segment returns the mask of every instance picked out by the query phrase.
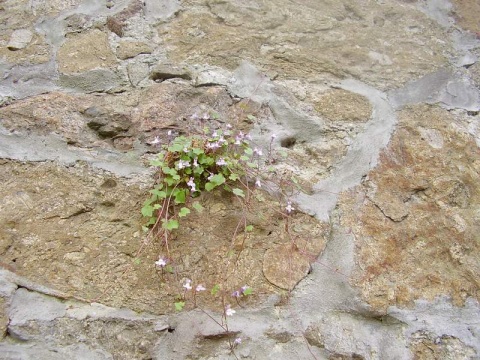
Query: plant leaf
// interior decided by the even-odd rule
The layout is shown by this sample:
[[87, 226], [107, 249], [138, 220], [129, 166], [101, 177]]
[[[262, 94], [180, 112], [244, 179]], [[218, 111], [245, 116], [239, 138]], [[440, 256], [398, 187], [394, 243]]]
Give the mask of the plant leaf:
[[178, 311], [182, 311], [185, 305], [185, 302], [176, 302], [174, 303], [175, 307], [175, 310]]
[[216, 186], [217, 185], [210, 182], [207, 182], [205, 185], [205, 190], [209, 191], [213, 190]]
[[245, 231], [248, 232], [252, 232], [254, 228], [253, 225], [248, 225], [245, 227]]
[[192, 206], [197, 212], [201, 213], [204, 209], [204, 207], [197, 201], [193, 203]]
[[211, 294], [214, 295], [216, 295], [220, 289], [220, 285], [218, 284], [216, 284], [211, 290]]
[[144, 205], [141, 210], [142, 215], [145, 217], [151, 217], [153, 214], [154, 209], [153, 206], [149, 205]]
[[248, 287], [243, 291], [243, 295], [247, 296], [252, 294], [253, 293], [253, 289], [249, 287]]
[[175, 203], [178, 204], [184, 204], [186, 200], [186, 193], [185, 189], [175, 189], [173, 195], [175, 199]]
[[184, 217], [186, 216], [191, 212], [190, 209], [186, 208], [187, 207], [182, 207], [179, 212], [179, 217]]
[[244, 153], [247, 155], [251, 155], [253, 154], [253, 150], [249, 147], [248, 147], [244, 149]]
[[178, 221], [174, 219], [169, 219], [167, 222], [163, 221], [162, 227], [170, 231], [174, 229], [178, 229], [179, 225]]
[[244, 191], [238, 188], [235, 188], [232, 190], [233, 194], [234, 194], [241, 197], [245, 197]]
[[218, 186], [222, 184], [226, 181], [225, 176], [224, 178], [223, 174], [219, 173], [220, 174], [213, 175], [210, 180], [210, 182], [216, 184], [214, 185]]

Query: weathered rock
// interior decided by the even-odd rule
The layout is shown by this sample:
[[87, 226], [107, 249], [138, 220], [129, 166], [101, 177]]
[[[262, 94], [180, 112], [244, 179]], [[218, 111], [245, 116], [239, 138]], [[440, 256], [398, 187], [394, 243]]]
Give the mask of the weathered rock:
[[121, 41], [118, 46], [116, 52], [118, 58], [122, 60], [132, 58], [140, 54], [151, 54], [152, 50], [149, 45], [143, 42], [135, 41]]
[[1, 297], [0, 298], [0, 342], [6, 336], [7, 332], [7, 328], [9, 321], [9, 320], [6, 309], [6, 302], [5, 298]]
[[14, 51], [22, 49], [28, 46], [31, 41], [33, 37], [33, 33], [30, 30], [26, 29], [21, 29], [13, 32], [10, 39], [9, 43], [7, 44], [7, 48], [10, 50]]
[[165, 20], [177, 13], [180, 9], [180, 0], [167, 0], [160, 2], [150, 1], [146, 2], [145, 15], [152, 20], [156, 21], [161, 20]]
[[[9, 335], [17, 339], [28, 341], [40, 348], [36, 358], [43, 359], [51, 358], [46, 355], [40, 349], [45, 348], [58, 347], [62, 349], [61, 353], [68, 357], [84, 356], [90, 359], [126, 359], [130, 358], [145, 359], [149, 357], [149, 351], [168, 326], [162, 318], [149, 315], [141, 315], [125, 309], [115, 309], [97, 304], [84, 304], [74, 301], [62, 302], [57, 299], [20, 288], [15, 294], [8, 309], [10, 321], [8, 325]], [[0, 350], [4, 353], [20, 356], [22, 358], [30, 358], [28, 348], [15, 344], [0, 344]], [[78, 339], [82, 339], [82, 346], [78, 347]]]
[[307, 257], [302, 255], [299, 250], [292, 244], [286, 244], [273, 247], [266, 252], [263, 261], [263, 274], [271, 283], [283, 289], [291, 291], [310, 271], [310, 264]]
[[[113, 68], [116, 64], [116, 59], [109, 45], [107, 35], [98, 29], [95, 29], [84, 33], [68, 35], [66, 42], [60, 48], [57, 55], [60, 72], [66, 75], [70, 75], [100, 68], [107, 69]], [[96, 86], [101, 87], [106, 87], [100, 81]]]
[[66, 33], [74, 33], [83, 31], [88, 25], [89, 21], [91, 21], [91, 17], [88, 16], [84, 14], [74, 14], [64, 19], [65, 21], [65, 29]]
[[113, 114], [110, 116], [104, 113], [95, 110], [97, 108], [88, 108], [85, 112], [85, 114], [92, 119], [87, 122], [87, 126], [92, 129], [96, 131], [102, 137], [107, 138], [111, 138], [116, 136], [127, 131], [131, 125], [131, 121], [127, 115], [123, 114]]
[[150, 72], [149, 66], [147, 63], [139, 62], [134, 62], [136, 63], [132, 63], [128, 64], [127, 69], [129, 80], [131, 84], [135, 87], [139, 85], [142, 80], [147, 79], [149, 75], [149, 70]]
[[[0, 266], [9, 270], [0, 270], [0, 338], [0, 356], [12, 359], [162, 359], [209, 358], [344, 359], [477, 358], [480, 353], [478, 234], [480, 111], [477, 2], [390, 0], [359, 2], [348, 0], [303, 1], [275, 0], [194, 0], [190, 2], [142, 0], [0, 0]], [[246, 208], [227, 192], [218, 191], [196, 198], [204, 207], [203, 213], [192, 213], [171, 236], [166, 250], [164, 238], [145, 241], [139, 210], [155, 177], [147, 165], [157, 150], [178, 134], [190, 134], [206, 127], [226, 129], [227, 123], [252, 136], [253, 145], [267, 154], [275, 179], [287, 188], [262, 182], [263, 203], [258, 188], [249, 193]], [[181, 287], [186, 277], [208, 289], [220, 284], [219, 293], [190, 292]], [[244, 285], [252, 286], [253, 295], [234, 298], [230, 294]], [[167, 259], [175, 273], [154, 268], [159, 255]], [[136, 314], [122, 307], [159, 314], [172, 313], [168, 318]], [[287, 198], [296, 209], [287, 220], [284, 216]], [[186, 301], [183, 313], [173, 315], [177, 301]], [[233, 317], [223, 318], [226, 304], [237, 310]], [[247, 224], [254, 225], [251, 233], [238, 232]], [[269, 277], [290, 291], [280, 289], [265, 278]], [[32, 39], [19, 36], [27, 28]]]
[[474, 2], [458, 0], [452, 0], [453, 8], [453, 12], [456, 20], [461, 27], [472, 32], [476, 32], [478, 34], [480, 31], [480, 25], [476, 16], [480, 11], [480, 5], [478, 2]]
[[[400, 113], [400, 125], [386, 151], [382, 154], [379, 166], [369, 173], [364, 185], [357, 189], [356, 194], [344, 195], [342, 208], [345, 224], [353, 229], [357, 239], [359, 267], [357, 271], [356, 282], [362, 290], [363, 297], [376, 309], [385, 309], [388, 305], [410, 306], [415, 299], [424, 298], [433, 300], [436, 296], [447, 294], [453, 298], [455, 304], [460, 305], [469, 297], [479, 299], [479, 287], [480, 267], [474, 263], [480, 251], [478, 240], [478, 213], [475, 206], [480, 200], [480, 189], [476, 180], [480, 174], [479, 151], [474, 139], [461, 124], [464, 120], [458, 119], [458, 126], [447, 111], [434, 107], [419, 106], [408, 108]], [[434, 140], [426, 134], [435, 134]], [[367, 191], [367, 199], [361, 194]]]
[[0, 47], [0, 56], [9, 62], [9, 63], [23, 65], [47, 63], [50, 60], [51, 50], [42, 35], [35, 34], [25, 28], [21, 30], [18, 30], [21, 34], [15, 37], [15, 31], [12, 35], [12, 38], [6, 47]]
[[[201, 0], [186, 8], [166, 26], [159, 27], [159, 31], [164, 35], [171, 59], [176, 62], [207, 63], [232, 70], [238, 66], [241, 60], [248, 60], [262, 68], [265, 72], [276, 71], [281, 79], [305, 79], [318, 78], [327, 73], [340, 77], [352, 76], [382, 88], [401, 85], [413, 77], [418, 77], [433, 71], [447, 62], [443, 54], [449, 47], [443, 42], [445, 30], [421, 13], [412, 10], [411, 6], [391, 1], [384, 5], [371, 3], [360, 6], [347, 1], [329, 1], [328, 5], [309, 2], [301, 4], [275, 0], [249, 6], [239, 2], [225, 3], [210, 1], [206, 7]], [[418, 43], [405, 40], [399, 43], [396, 38], [410, 39], [413, 35], [418, 39]], [[201, 14], [193, 9], [204, 6]]]
[[365, 122], [369, 120], [372, 112], [372, 107], [368, 99], [360, 95], [344, 90], [331, 90], [322, 95], [315, 103], [315, 109], [323, 116], [333, 121]]
[[160, 82], [169, 79], [178, 78], [186, 80], [191, 80], [192, 78], [191, 72], [188, 68], [169, 64], [159, 64], [153, 68], [150, 74], [150, 79]]
[[475, 358], [476, 354], [475, 350], [468, 346], [458, 339], [452, 336], [445, 335], [440, 337], [437, 337], [433, 334], [422, 332], [418, 332], [412, 335], [412, 342], [410, 346], [415, 359], [424, 359], [428, 360], [441, 359], [470, 359]]
[[113, 71], [102, 69], [96, 69], [77, 74], [61, 75], [59, 79], [58, 84], [63, 87], [69, 89], [73, 89], [87, 93], [98, 92], [119, 91], [123, 82], [123, 79]]
[[[143, 12], [144, 4], [141, 0], [130, 0], [127, 6], [121, 11], [113, 16], [108, 16], [106, 25], [108, 29], [120, 37], [124, 37], [125, 28], [127, 27], [127, 23], [130, 18], [135, 16], [142, 12]], [[110, 8], [112, 4], [108, 3], [106, 6]]]

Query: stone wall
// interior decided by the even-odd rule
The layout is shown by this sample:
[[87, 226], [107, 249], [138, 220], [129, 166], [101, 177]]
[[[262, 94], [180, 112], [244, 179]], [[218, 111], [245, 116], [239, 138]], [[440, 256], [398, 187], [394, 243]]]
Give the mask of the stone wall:
[[[0, 0], [0, 359], [214, 359], [480, 359], [480, 181], [480, 26], [477, 1], [445, 0], [308, 0], [298, 1], [276, 0]], [[292, 196], [291, 238], [286, 237], [284, 219], [277, 213], [286, 206], [278, 201], [273, 190], [255, 204], [247, 220], [255, 227], [249, 237], [230, 239], [242, 211], [228, 194], [219, 192], [202, 200], [206, 212], [193, 216], [170, 244], [176, 276], [157, 271], [153, 263], [165, 250], [160, 241], [145, 244], [140, 209], [156, 176], [148, 161], [156, 154], [155, 137], [165, 144], [173, 134], [188, 133], [199, 117], [204, 125], [213, 127], [228, 123], [251, 135], [257, 147], [268, 149], [272, 133], [277, 135], [272, 148], [286, 154], [273, 165], [278, 177], [295, 174], [304, 190]], [[227, 331], [217, 324], [223, 304], [217, 299], [202, 295], [178, 314], [174, 306], [185, 277], [210, 287], [226, 277], [225, 286], [251, 285], [255, 295], [236, 306]], [[242, 338], [232, 353], [228, 345], [232, 338]]]

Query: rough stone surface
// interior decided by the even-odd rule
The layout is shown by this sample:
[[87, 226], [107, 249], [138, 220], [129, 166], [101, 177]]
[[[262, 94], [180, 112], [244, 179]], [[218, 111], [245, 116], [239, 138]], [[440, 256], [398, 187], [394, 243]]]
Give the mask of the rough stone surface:
[[122, 60], [132, 58], [140, 54], [148, 54], [152, 52], [152, 50], [148, 44], [142, 42], [128, 41], [123, 41], [119, 43], [119, 44], [116, 50], [117, 57]]
[[[480, 359], [479, 177], [480, 173], [480, 30], [478, 1], [450, 0], [325, 0], [233, 0], [228, 2], [215, 0], [0, 0], [0, 358], [12, 359], [412, 359]], [[266, 182], [248, 194], [245, 208], [229, 192], [217, 191], [195, 198], [204, 206], [201, 213], [192, 212], [166, 244], [163, 238], [145, 237], [140, 209], [158, 175], [149, 165], [161, 145], [168, 144], [174, 136], [215, 128], [226, 130], [228, 125], [251, 136], [256, 150], [262, 150], [274, 180], [282, 185]], [[185, 279], [206, 286], [206, 292], [185, 289]], [[253, 295], [232, 297], [246, 285], [252, 288]], [[172, 269], [154, 267], [159, 257], [165, 257]], [[252, 232], [242, 233], [245, 224], [253, 225]], [[286, 215], [288, 200], [295, 210]], [[236, 312], [225, 317], [227, 306]]]
[[341, 207], [347, 227], [352, 228], [356, 235], [358, 251], [357, 255], [358, 267], [357, 280], [365, 297], [372, 306], [385, 309], [392, 304], [412, 305], [415, 299], [423, 298], [432, 300], [441, 294], [451, 296], [455, 304], [461, 306], [467, 298], [473, 297], [480, 300], [479, 285], [480, 268], [475, 259], [479, 250], [478, 207], [480, 192], [477, 181], [480, 169], [478, 159], [479, 149], [466, 128], [467, 119], [462, 117], [454, 118], [446, 111], [434, 107], [418, 106], [405, 109], [399, 115], [399, 127], [386, 150], [382, 153], [379, 165], [367, 177], [359, 189], [344, 196], [345, 207]]
[[10, 40], [7, 46], [8, 49], [14, 51], [19, 50], [25, 48], [29, 44], [33, 37], [33, 33], [30, 30], [26, 29], [21, 29], [13, 32], [11, 36]]
[[263, 273], [267, 280], [279, 287], [286, 290], [292, 290], [298, 283], [302, 279], [310, 272], [310, 264], [307, 258], [303, 257], [291, 244], [287, 244], [270, 248], [265, 254], [263, 261]]
[[108, 38], [106, 34], [99, 30], [92, 30], [85, 33], [71, 35], [67, 37], [66, 41], [61, 47], [58, 52], [58, 57], [59, 71], [64, 74], [70, 75], [100, 68], [108, 69], [113, 67], [117, 62], [108, 42]]

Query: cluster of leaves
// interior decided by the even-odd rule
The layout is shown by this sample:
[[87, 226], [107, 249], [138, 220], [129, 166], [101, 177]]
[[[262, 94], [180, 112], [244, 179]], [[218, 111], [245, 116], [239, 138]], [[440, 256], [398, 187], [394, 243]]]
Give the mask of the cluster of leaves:
[[239, 132], [234, 135], [229, 126], [227, 128], [211, 131], [208, 128], [204, 129], [204, 133], [190, 136], [178, 136], [168, 144], [162, 146], [162, 151], [151, 161], [151, 165], [157, 167], [160, 179], [150, 192], [150, 197], [143, 205], [141, 212], [148, 219], [145, 228], [161, 226], [163, 230], [171, 231], [179, 227], [179, 219], [188, 215], [192, 209], [201, 212], [203, 208], [200, 202], [193, 200], [205, 191], [209, 192], [220, 186], [239, 197], [245, 198], [245, 192], [248, 188], [248, 174], [259, 168], [259, 151], [250, 147], [249, 136]]

